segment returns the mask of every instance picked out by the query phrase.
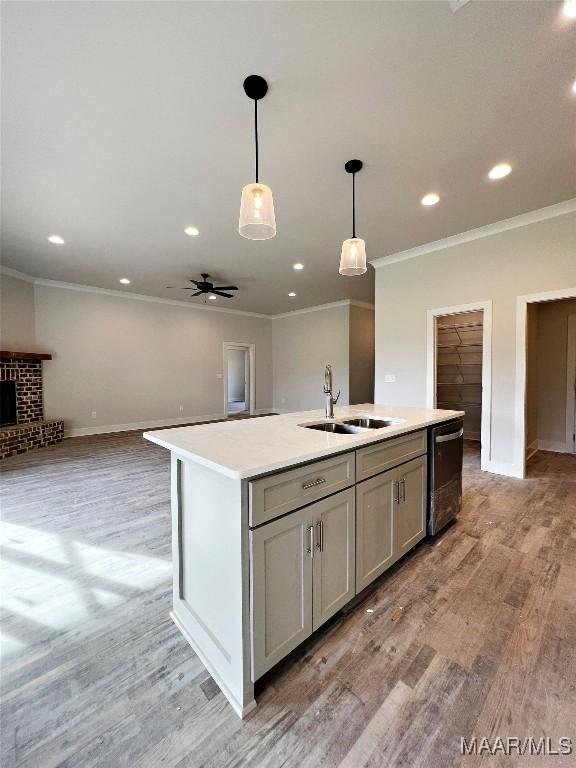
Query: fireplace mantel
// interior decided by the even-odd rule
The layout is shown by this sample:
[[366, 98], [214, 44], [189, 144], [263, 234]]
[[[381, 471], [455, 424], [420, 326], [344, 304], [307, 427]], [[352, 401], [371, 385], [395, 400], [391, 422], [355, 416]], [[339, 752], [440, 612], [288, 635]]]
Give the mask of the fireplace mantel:
[[0, 359], [13, 359], [36, 360], [51, 360], [53, 356], [49, 353], [35, 352], [7, 351], [0, 351]]

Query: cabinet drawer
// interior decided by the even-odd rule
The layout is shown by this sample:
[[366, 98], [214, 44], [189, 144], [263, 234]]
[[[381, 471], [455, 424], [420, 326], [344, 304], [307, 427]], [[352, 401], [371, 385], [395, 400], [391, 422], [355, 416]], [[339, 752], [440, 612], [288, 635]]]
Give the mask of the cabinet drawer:
[[250, 526], [254, 527], [350, 486], [355, 483], [355, 458], [354, 451], [341, 455], [249, 482], [250, 514]]
[[359, 482], [421, 455], [427, 452], [427, 430], [421, 430], [416, 432], [363, 448], [356, 451], [356, 475]]

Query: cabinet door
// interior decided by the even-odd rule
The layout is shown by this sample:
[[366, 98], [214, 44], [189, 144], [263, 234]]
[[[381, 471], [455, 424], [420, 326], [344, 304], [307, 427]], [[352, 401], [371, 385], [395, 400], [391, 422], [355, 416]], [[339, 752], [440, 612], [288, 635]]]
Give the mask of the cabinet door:
[[360, 592], [389, 567], [396, 559], [393, 525], [396, 485], [399, 470], [393, 469], [356, 485], [356, 594]]
[[427, 464], [425, 455], [397, 468], [399, 484], [399, 502], [396, 507], [395, 513], [396, 543], [396, 554], [398, 558], [408, 551], [425, 536], [426, 528]]
[[355, 541], [355, 498], [354, 489], [350, 488], [322, 501], [316, 503], [309, 508], [315, 527], [315, 549], [313, 563], [313, 629], [315, 630], [353, 598], [355, 594], [355, 572], [354, 563]]
[[251, 560], [252, 677], [257, 679], [311, 634], [312, 630], [312, 526], [310, 507], [279, 519], [250, 532]]

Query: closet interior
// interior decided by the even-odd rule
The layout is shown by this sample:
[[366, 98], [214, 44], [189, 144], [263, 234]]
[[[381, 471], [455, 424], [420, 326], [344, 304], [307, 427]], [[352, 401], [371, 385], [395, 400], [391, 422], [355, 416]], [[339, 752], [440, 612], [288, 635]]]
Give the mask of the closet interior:
[[481, 440], [482, 388], [483, 328], [483, 310], [439, 316], [436, 319], [436, 403], [438, 408], [442, 408], [465, 411], [464, 424], [464, 438], [471, 440]]

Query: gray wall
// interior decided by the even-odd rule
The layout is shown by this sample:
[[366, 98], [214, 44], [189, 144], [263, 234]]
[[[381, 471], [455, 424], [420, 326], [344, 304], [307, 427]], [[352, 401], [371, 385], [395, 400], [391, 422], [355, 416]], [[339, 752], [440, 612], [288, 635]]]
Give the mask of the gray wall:
[[349, 359], [350, 375], [350, 390], [349, 394], [350, 404], [374, 403], [374, 371], [375, 357], [374, 342], [375, 320], [374, 310], [359, 306], [350, 305]]
[[323, 386], [325, 364], [332, 364], [335, 391], [341, 390], [340, 404], [348, 404], [349, 398], [349, 305], [342, 305], [273, 319], [274, 408], [281, 411], [288, 410], [293, 411], [320, 408], [324, 406]]
[[2, 273], [0, 277], [0, 332], [2, 349], [10, 351], [36, 351], [34, 290], [34, 286], [30, 283]]
[[[111, 295], [36, 285], [36, 334], [38, 347], [54, 353], [54, 359], [45, 365], [45, 404], [47, 418], [64, 417], [67, 429], [81, 430], [125, 424], [196, 419], [224, 414], [224, 403], [223, 370], [223, 341], [255, 343], [256, 347], [256, 408], [268, 410], [272, 404], [272, 321], [267, 319], [125, 298]], [[91, 411], [96, 411], [96, 419], [91, 418]]]
[[[576, 286], [576, 214], [571, 213], [386, 266], [376, 270], [376, 402], [423, 406], [426, 401], [426, 332], [427, 310], [491, 299], [493, 303], [493, 368], [492, 461], [514, 463], [516, 296]], [[394, 383], [384, 383], [383, 377], [386, 372], [397, 375]]]
[[256, 410], [294, 411], [324, 407], [323, 378], [325, 364], [333, 364], [335, 391], [342, 390], [339, 405], [348, 404], [352, 391], [355, 403], [373, 400], [373, 310], [344, 303], [273, 319], [220, 312], [139, 299], [98, 291], [32, 283], [3, 275], [2, 290], [3, 346], [53, 352], [53, 359], [44, 365], [45, 413], [48, 418], [64, 418], [68, 434], [80, 434], [135, 425], [169, 424], [223, 416], [223, 341], [256, 344]]

